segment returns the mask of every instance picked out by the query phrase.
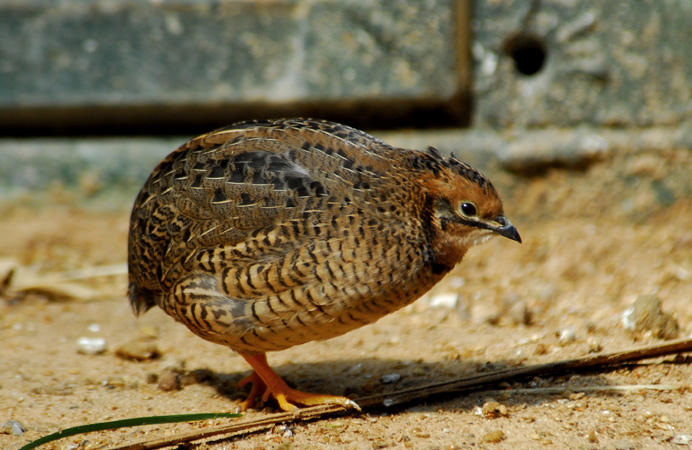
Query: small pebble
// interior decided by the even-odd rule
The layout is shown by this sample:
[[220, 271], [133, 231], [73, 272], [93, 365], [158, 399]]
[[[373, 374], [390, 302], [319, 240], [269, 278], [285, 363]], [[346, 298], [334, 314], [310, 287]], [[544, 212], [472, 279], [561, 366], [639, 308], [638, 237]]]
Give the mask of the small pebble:
[[592, 337], [587, 340], [589, 354], [590, 353], [598, 353], [602, 351], [603, 349], [602, 345], [600, 341], [601, 340], [599, 340]]
[[542, 343], [538, 343], [535, 348], [534, 353], [537, 355], [543, 355], [548, 353], [550, 351], [549, 350], [548, 346]]
[[284, 424], [280, 425], [278, 425], [275, 429], [275, 433], [280, 435], [284, 438], [292, 438], [294, 434], [291, 428]]
[[456, 293], [443, 293], [434, 296], [430, 298], [429, 303], [430, 307], [437, 307], [456, 308], [459, 302], [459, 295]]
[[77, 349], [78, 353], [89, 355], [93, 355], [100, 354], [104, 352], [106, 348], [106, 342], [104, 338], [100, 338], [98, 337], [94, 338], [90, 337], [80, 337], [77, 342]]
[[509, 414], [506, 406], [496, 401], [492, 400], [487, 400], [481, 408], [481, 412], [484, 417], [489, 418], [505, 417]]
[[158, 378], [158, 387], [163, 391], [171, 391], [180, 389], [180, 384], [179, 375], [176, 371], [170, 370], [164, 370]]
[[149, 338], [137, 338], [127, 342], [118, 347], [115, 351], [115, 355], [123, 359], [138, 361], [144, 361], [156, 359], [161, 356], [161, 352], [158, 348], [155, 342], [154, 342]]
[[574, 328], [575, 327], [568, 327], [568, 328], [561, 330], [559, 334], [559, 341], [560, 345], [566, 345], [575, 341], [576, 339], [576, 332]]
[[97, 333], [101, 331], [101, 328], [99, 324], [97, 323], [92, 323], [88, 325], [88, 330], [94, 333]]
[[390, 373], [392, 374], [387, 374], [383, 375], [380, 379], [381, 383], [386, 384], [390, 384], [398, 382], [401, 378], [401, 375], [398, 373]]
[[672, 441], [674, 444], [681, 445], [687, 445], [692, 444], [692, 435], [688, 434], [679, 434], [674, 436]]
[[624, 312], [621, 321], [624, 328], [630, 331], [637, 332], [647, 332], [658, 338], [665, 339], [673, 339], [677, 337], [679, 332], [679, 326], [675, 318], [671, 314], [662, 312], [660, 299], [654, 295], [640, 295], [631, 307]]
[[481, 439], [483, 442], [494, 443], [498, 443], [505, 439], [505, 433], [501, 430], [497, 430], [484, 434]]
[[122, 388], [126, 386], [126, 383], [124, 379], [119, 377], [114, 377], [102, 381], [102, 385], [112, 388]]
[[4, 434], [21, 435], [26, 431], [26, 427], [20, 422], [15, 420], [9, 420], [0, 426], [0, 433]]
[[591, 430], [588, 435], [587, 438], [590, 443], [598, 443], [598, 441], [599, 441], [597, 436], [595, 430]]

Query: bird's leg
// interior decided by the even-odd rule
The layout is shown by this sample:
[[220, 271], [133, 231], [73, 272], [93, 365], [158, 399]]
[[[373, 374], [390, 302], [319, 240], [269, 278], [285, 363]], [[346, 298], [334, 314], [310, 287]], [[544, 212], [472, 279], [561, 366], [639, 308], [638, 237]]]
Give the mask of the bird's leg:
[[249, 396], [240, 406], [241, 411], [252, 406], [257, 395], [262, 391], [262, 401], [265, 402], [271, 395], [278, 403], [280, 408], [285, 411], [292, 411], [297, 409], [294, 403], [306, 406], [322, 404], [338, 404], [348, 408], [354, 408], [360, 410], [359, 406], [352, 400], [347, 397], [307, 393], [290, 388], [285, 382], [268, 364], [265, 354], [248, 354], [240, 353], [249, 364], [253, 367], [254, 371], [251, 375], [242, 379], [239, 383], [241, 387], [250, 382], [253, 384]]
[[249, 375], [240, 380], [237, 384], [240, 388], [244, 387], [246, 384], [251, 383], [251, 388], [250, 392], [245, 400], [240, 404], [239, 409], [240, 411], [244, 411], [254, 406], [255, 400], [258, 395], [263, 395], [266, 390], [266, 385], [258, 375], [254, 371]]

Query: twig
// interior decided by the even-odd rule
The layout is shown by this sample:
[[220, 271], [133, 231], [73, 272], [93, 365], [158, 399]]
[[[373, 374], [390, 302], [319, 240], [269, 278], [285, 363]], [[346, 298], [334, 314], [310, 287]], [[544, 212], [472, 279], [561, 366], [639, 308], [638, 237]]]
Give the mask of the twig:
[[624, 351], [600, 355], [595, 355], [543, 364], [501, 370], [486, 374], [482, 374], [405, 390], [396, 392], [386, 395], [382, 402], [385, 407], [411, 402], [444, 393], [461, 392], [515, 379], [539, 375], [555, 375], [584, 370], [590, 368], [611, 366], [639, 360], [671, 354], [688, 352], [692, 351], [692, 338]]
[[[444, 382], [406, 389], [386, 394], [378, 394], [360, 398], [355, 400], [363, 410], [384, 408], [411, 403], [444, 394], [454, 394], [482, 388], [517, 379], [540, 375], [555, 375], [595, 369], [603, 370], [629, 362], [678, 353], [692, 352], [692, 338], [689, 338], [630, 350], [600, 355], [596, 355], [544, 364], [500, 370], [490, 373], [471, 376]], [[321, 419], [337, 415], [354, 414], [354, 410], [346, 410], [340, 405], [319, 405], [301, 409], [296, 412], [286, 412], [267, 415], [261, 418], [240, 420], [230, 424], [204, 430], [197, 430], [172, 436], [115, 447], [108, 450], [149, 450], [223, 435], [223, 439], [244, 435], [270, 429], [278, 424]], [[578, 387], [575, 391], [586, 391], [588, 387]]]
[[636, 385], [606, 385], [600, 386], [550, 387], [528, 388], [515, 388], [496, 390], [478, 391], [488, 396], [496, 395], [504, 397], [508, 397], [514, 395], [557, 395], [568, 394], [579, 392], [606, 392], [633, 393], [641, 391], [670, 391], [686, 389], [690, 389], [691, 385], [670, 385], [648, 384], [640, 384]]

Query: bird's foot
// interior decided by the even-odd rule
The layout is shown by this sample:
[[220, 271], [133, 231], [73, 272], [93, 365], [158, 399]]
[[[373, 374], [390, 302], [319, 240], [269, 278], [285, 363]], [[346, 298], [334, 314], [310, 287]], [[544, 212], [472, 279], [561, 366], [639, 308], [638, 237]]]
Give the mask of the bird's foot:
[[257, 397], [261, 396], [261, 402], [264, 403], [271, 397], [275, 399], [281, 409], [288, 412], [298, 410], [296, 404], [304, 406], [310, 406], [322, 404], [334, 404], [341, 405], [347, 409], [355, 409], [360, 411], [359, 405], [352, 400], [346, 397], [320, 394], [316, 394], [304, 392], [290, 388], [277, 374], [276, 379], [272, 379], [272, 386], [268, 387], [264, 380], [255, 372], [238, 381], [238, 386], [242, 387], [249, 383], [253, 383], [248, 397], [240, 404], [239, 410], [243, 411], [254, 406]]
[[242, 388], [249, 383], [251, 383], [251, 390], [247, 397], [239, 406], [239, 411], [244, 411], [254, 406], [256, 398], [261, 394], [263, 398], [266, 391], [266, 385], [254, 371], [251, 374], [241, 379], [237, 384], [239, 388]]

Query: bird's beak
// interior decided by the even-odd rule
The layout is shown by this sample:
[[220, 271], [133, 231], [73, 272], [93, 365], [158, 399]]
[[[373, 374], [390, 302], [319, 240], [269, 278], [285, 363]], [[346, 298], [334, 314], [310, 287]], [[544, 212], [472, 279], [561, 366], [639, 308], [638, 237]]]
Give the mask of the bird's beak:
[[521, 238], [517, 230], [513, 224], [504, 216], [501, 215], [497, 217], [496, 216], [495, 221], [501, 225], [499, 227], [491, 228], [498, 234], [512, 240], [516, 241], [520, 243], [522, 242]]

